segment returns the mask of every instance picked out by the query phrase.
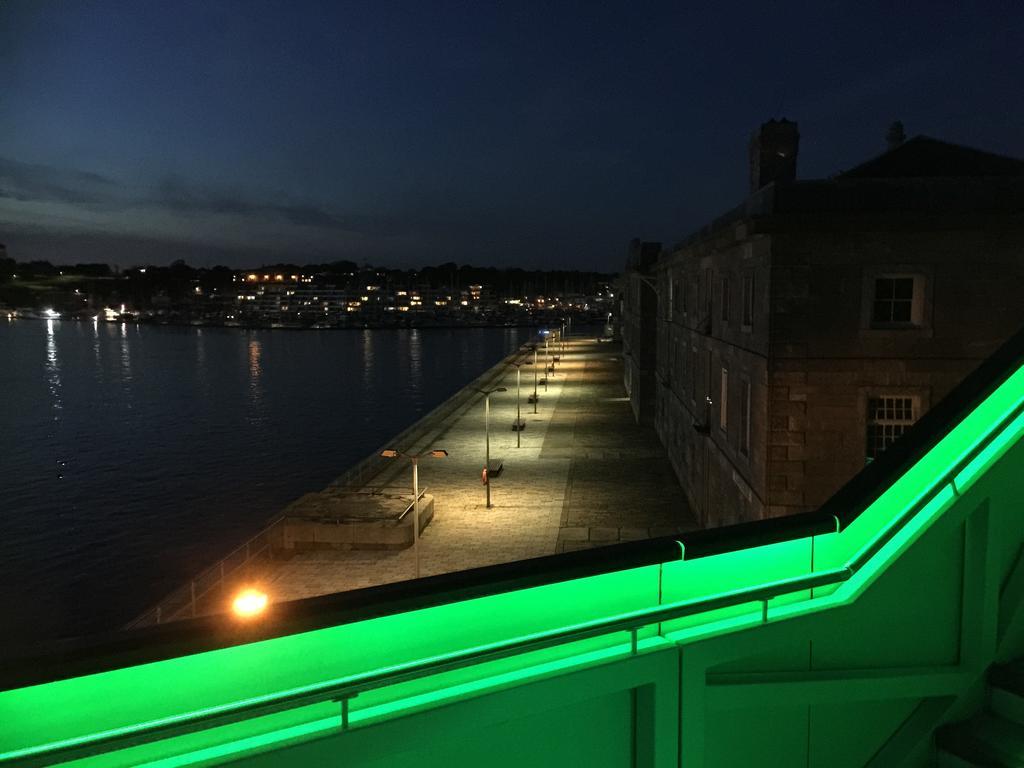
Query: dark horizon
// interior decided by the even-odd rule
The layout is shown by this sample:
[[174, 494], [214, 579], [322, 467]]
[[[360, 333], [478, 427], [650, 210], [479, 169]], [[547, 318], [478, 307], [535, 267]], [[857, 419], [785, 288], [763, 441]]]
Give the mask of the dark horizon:
[[112, 0], [88, 6], [13, 0], [0, 6], [0, 205], [0, 239], [18, 261], [168, 263], [179, 258], [197, 266], [325, 262], [345, 259], [399, 269], [444, 262], [619, 272], [631, 237], [674, 242], [741, 201], [747, 192], [747, 138], [763, 120], [785, 116], [800, 123], [798, 178], [827, 177], [883, 152], [888, 124], [901, 119], [907, 131], [1010, 156], [1024, 156], [1024, 105], [1019, 97], [1019, 48], [1024, 35], [1024, 8], [999, 2], [984, 8], [871, 2], [844, 10], [810, 6], [783, 12], [756, 4], [736, 3], [693, 14], [669, 4], [499, 7], [398, 3], [366, 7], [308, 3], [299, 14], [287, 4], [126, 3]]

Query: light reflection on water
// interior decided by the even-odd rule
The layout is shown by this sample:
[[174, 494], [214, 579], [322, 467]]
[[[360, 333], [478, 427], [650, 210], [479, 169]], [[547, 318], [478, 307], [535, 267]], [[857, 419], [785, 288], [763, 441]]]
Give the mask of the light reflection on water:
[[487, 329], [313, 332], [167, 328], [85, 322], [20, 320], [0, 324], [0, 542], [0, 615], [0, 642], [20, 628], [22, 636], [73, 634], [115, 626], [174, 587], [302, 493], [318, 489], [516, 347], [530, 332]]
[[60, 368], [58, 360], [58, 354], [54, 319], [46, 319], [46, 379], [51, 401], [53, 413], [52, 417], [54, 422], [58, 422], [60, 418], [60, 411], [62, 410], [61, 393]]

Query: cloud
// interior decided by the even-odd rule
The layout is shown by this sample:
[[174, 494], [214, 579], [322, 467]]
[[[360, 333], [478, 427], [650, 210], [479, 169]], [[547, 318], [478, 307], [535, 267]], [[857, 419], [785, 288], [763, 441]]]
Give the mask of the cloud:
[[60, 169], [45, 165], [31, 164], [0, 157], [0, 197], [22, 201], [51, 201], [84, 204], [113, 200], [117, 196], [122, 186], [114, 179], [95, 173], [76, 170]]
[[323, 208], [309, 205], [299, 205], [248, 199], [240, 195], [233, 195], [192, 184], [180, 176], [167, 175], [158, 183], [153, 202], [174, 211], [192, 214], [223, 214], [237, 216], [276, 216], [286, 222], [297, 226], [339, 231], [359, 231], [353, 222], [332, 214]]
[[31, 251], [52, 259], [54, 253], [75, 251], [74, 242], [111, 245], [107, 260], [126, 263], [152, 255], [183, 250], [194, 254], [270, 253], [300, 261], [339, 258], [394, 260], [408, 254], [441, 250], [440, 239], [435, 234], [411, 230], [406, 220], [368, 215], [343, 216], [320, 206], [293, 202], [282, 195], [248, 196], [197, 184], [178, 176], [165, 176], [154, 185], [136, 186], [96, 173], [25, 163], [0, 157], [0, 231], [8, 241], [19, 239], [23, 246], [19, 259], [33, 258]]
[[[27, 163], [0, 157], [0, 198], [23, 203], [55, 203], [85, 206], [95, 209], [162, 209], [169, 212], [189, 215], [274, 218], [286, 225], [336, 232], [357, 232], [371, 221], [366, 217], [341, 217], [319, 206], [257, 199], [194, 184], [179, 176], [167, 175], [152, 188], [132, 188], [112, 178], [91, 172]], [[80, 224], [80, 217], [75, 217], [76, 223]]]
[[58, 261], [74, 260], [87, 243], [92, 258], [124, 264], [157, 261], [172, 253], [203, 260], [221, 258], [227, 263], [248, 265], [274, 254], [274, 260], [300, 262], [345, 259], [395, 265], [412, 265], [429, 261], [507, 261], [525, 266], [550, 265], [551, 257], [579, 259], [586, 249], [579, 236], [563, 237], [564, 213], [528, 218], [527, 212], [506, 206], [444, 207], [427, 194], [409, 196], [394, 211], [375, 213], [338, 212], [327, 207], [291, 199], [285, 194], [248, 194], [203, 185], [177, 175], [167, 175], [148, 185], [134, 185], [97, 173], [30, 164], [0, 157], [0, 235], [17, 259], [46, 258]]
[[235, 247], [270, 243], [322, 250], [341, 247], [370, 238], [412, 238], [416, 235], [394, 219], [362, 215], [343, 216], [321, 206], [291, 201], [284, 194], [253, 196], [201, 185], [175, 175], [167, 175], [151, 186], [133, 186], [97, 173], [22, 162], [0, 157], [0, 219], [9, 225], [44, 226], [63, 231], [117, 233], [135, 236], [200, 241]]

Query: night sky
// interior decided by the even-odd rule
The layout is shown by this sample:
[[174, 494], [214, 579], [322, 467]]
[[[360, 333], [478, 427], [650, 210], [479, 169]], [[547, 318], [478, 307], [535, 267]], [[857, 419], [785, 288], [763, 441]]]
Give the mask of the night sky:
[[882, 152], [888, 123], [900, 118], [910, 136], [919, 134], [1024, 157], [1024, 2], [597, 3], [463, 2], [362, 3], [0, 0], [0, 238], [16, 260], [105, 261], [123, 266], [183, 258], [196, 265], [349, 259], [402, 267], [447, 261], [482, 265], [619, 270], [631, 236], [672, 242], [742, 200], [746, 192], [746, 145], [751, 131], [764, 119], [785, 116], [801, 124], [800, 178], [825, 177]]

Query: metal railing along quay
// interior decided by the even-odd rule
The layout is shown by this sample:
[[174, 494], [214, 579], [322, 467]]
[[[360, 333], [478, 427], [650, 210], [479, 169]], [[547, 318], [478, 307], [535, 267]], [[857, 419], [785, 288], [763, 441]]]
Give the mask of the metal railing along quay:
[[[381, 450], [392, 445], [401, 445], [410, 448], [429, 442], [445, 431], [450, 420], [472, 405], [479, 396], [475, 389], [488, 386], [505, 375], [511, 361], [522, 353], [516, 350], [461, 389], [358, 463], [347, 470], [328, 485], [333, 488], [364, 489], [380, 478], [374, 490], [383, 490], [388, 482], [402, 470], [393, 463], [381, 457]], [[229, 553], [124, 625], [125, 629], [139, 628], [179, 618], [197, 616], [197, 603], [217, 590], [223, 590], [224, 584], [258, 559], [269, 559], [275, 529], [283, 524], [286, 514], [278, 513], [258, 532], [233, 549]], [[412, 504], [399, 518], [404, 518]]]

